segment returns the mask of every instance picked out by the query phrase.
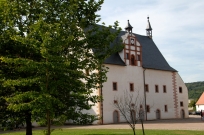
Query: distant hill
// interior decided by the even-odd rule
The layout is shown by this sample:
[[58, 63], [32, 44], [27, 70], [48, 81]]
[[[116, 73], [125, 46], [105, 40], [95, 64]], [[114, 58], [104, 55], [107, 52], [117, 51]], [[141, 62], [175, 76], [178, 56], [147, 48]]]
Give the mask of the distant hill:
[[185, 83], [188, 89], [188, 93], [189, 99], [198, 99], [200, 96], [203, 91], [204, 93], [204, 81], [201, 81], [199, 82]]

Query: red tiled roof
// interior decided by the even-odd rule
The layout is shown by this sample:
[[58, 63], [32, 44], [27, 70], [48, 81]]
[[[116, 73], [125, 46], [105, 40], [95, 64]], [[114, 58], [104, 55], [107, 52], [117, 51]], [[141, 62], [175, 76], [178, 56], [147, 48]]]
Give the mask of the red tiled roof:
[[196, 103], [196, 105], [204, 105], [204, 91]]

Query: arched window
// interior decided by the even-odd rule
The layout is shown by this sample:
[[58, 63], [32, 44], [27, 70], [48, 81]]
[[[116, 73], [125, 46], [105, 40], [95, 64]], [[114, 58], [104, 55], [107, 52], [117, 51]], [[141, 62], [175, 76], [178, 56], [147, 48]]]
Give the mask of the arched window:
[[119, 113], [116, 109], [113, 113], [113, 123], [119, 123]]
[[157, 109], [156, 112], [156, 119], [160, 119], [161, 118], [161, 114], [159, 109]]
[[141, 59], [140, 55], [137, 55], [137, 60], [140, 61], [141, 61]]
[[136, 114], [135, 110], [131, 110], [130, 119], [132, 123], [136, 123]]
[[180, 114], [182, 119], [185, 118], [185, 111], [182, 109], [180, 113], [182, 114]]
[[133, 55], [131, 55], [131, 65], [135, 65], [135, 56]]

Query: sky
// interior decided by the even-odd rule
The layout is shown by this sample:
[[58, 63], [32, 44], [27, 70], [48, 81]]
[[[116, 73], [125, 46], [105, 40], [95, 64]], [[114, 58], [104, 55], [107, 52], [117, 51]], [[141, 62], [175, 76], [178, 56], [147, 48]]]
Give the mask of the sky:
[[127, 24], [128, 19], [133, 28], [133, 33], [141, 35], [146, 35], [147, 17], [148, 15], [153, 31], [152, 30], [153, 40], [171, 67], [177, 70], [179, 74], [185, 83], [201, 81], [204, 81], [204, 0], [105, 0], [98, 14], [101, 15], [101, 22], [105, 22], [106, 25], [113, 25], [115, 21], [119, 21], [119, 25], [123, 30]]

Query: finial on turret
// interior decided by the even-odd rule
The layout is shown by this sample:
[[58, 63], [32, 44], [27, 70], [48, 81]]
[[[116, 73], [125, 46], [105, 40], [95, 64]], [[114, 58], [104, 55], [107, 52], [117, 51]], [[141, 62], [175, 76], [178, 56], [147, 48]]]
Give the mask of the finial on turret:
[[147, 18], [147, 26], [146, 30], [147, 36], [150, 36], [148, 37], [152, 38], [152, 28], [150, 24], [149, 17], [148, 15]]
[[128, 33], [132, 33], [132, 28], [133, 28], [130, 24], [128, 19], [127, 26], [126, 25], [125, 29]]

